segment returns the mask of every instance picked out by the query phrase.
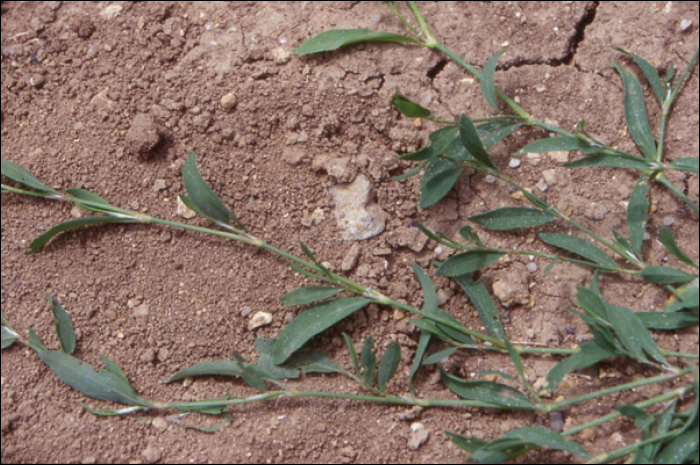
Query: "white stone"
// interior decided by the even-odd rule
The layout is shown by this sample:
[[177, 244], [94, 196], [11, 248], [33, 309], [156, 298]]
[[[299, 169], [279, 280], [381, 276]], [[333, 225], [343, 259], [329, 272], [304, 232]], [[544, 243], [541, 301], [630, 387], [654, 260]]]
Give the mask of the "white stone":
[[268, 325], [272, 323], [273, 318], [271, 314], [267, 312], [258, 312], [254, 314], [249, 323], [249, 328], [251, 331], [256, 329], [260, 327]]
[[372, 185], [365, 175], [360, 175], [350, 184], [341, 184], [330, 189], [336, 204], [336, 219], [343, 240], [353, 240], [358, 241], [372, 238], [384, 232], [386, 221], [386, 214], [379, 205], [370, 203]]

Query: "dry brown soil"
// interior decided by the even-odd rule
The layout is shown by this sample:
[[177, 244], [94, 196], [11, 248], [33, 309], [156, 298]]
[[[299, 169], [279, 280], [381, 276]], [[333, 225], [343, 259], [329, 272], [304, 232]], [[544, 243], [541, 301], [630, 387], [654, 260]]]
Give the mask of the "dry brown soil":
[[[196, 150], [203, 175], [252, 230], [273, 244], [296, 253], [301, 239], [337, 271], [351, 244], [340, 239], [330, 188], [362, 172], [374, 183], [377, 200], [388, 216], [386, 232], [361, 244], [359, 263], [348, 276], [418, 306], [422, 297], [409, 265], [414, 261], [429, 270], [431, 261], [446, 258], [409, 225], [417, 220], [453, 235], [471, 214], [521, 202], [505, 187], [466, 172], [447, 199], [428, 211], [418, 209], [419, 177], [403, 183], [389, 180], [412, 165], [396, 157], [425, 143], [431, 128], [401, 117], [388, 104], [396, 89], [433, 109], [440, 118], [491, 115], [477, 83], [437, 52], [399, 45], [369, 45], [304, 59], [290, 51], [324, 29], [361, 27], [403, 32], [400, 23], [378, 2], [113, 2], [123, 10], [111, 20], [100, 15], [110, 2], [2, 2], [2, 157], [23, 165], [56, 189], [84, 187], [119, 205], [176, 220], [176, 197], [184, 191], [179, 177], [189, 151]], [[29, 239], [75, 214], [70, 207], [14, 196], [2, 196], [2, 312], [23, 335], [32, 326], [45, 341], [53, 341], [51, 318], [41, 290], [56, 296], [71, 313], [78, 332], [79, 357], [97, 365], [101, 353], [119, 363], [143, 397], [163, 401], [253, 394], [238, 380], [206, 379], [166, 387], [159, 382], [192, 363], [242, 354], [252, 358], [256, 337], [274, 338], [298, 310], [282, 307], [280, 297], [305, 283], [281, 259], [215, 238], [155, 227], [114, 226], [82, 231], [54, 240], [41, 255], [24, 256]], [[85, 397], [61, 383], [31, 351], [17, 346], [2, 354], [2, 462], [47, 463], [61, 462], [460, 463], [466, 456], [448, 442], [444, 430], [491, 439], [519, 425], [549, 425], [549, 416], [460, 409], [427, 410], [412, 420], [401, 419], [407, 409], [341, 401], [291, 400], [234, 409], [232, 425], [213, 436], [183, 429], [152, 415], [105, 419], [88, 414], [78, 403]], [[625, 129], [622, 82], [610, 66], [615, 58], [631, 69], [631, 63], [610, 48], [612, 43], [637, 53], [661, 69], [673, 62], [683, 67], [698, 45], [698, 3], [688, 2], [420, 2], [437, 37], [471, 63], [480, 64], [509, 43], [496, 83], [532, 114], [570, 129], [584, 117], [591, 132], [628, 151], [636, 150]], [[505, 281], [514, 298], [530, 303], [501, 308], [511, 339], [555, 347], [572, 347], [586, 335], [585, 325], [564, 310], [574, 304], [575, 286], [590, 283], [590, 271], [561, 263], [551, 276], [525, 268], [528, 257], [514, 257], [490, 267], [481, 277], [490, 290], [496, 280]], [[548, 155], [507, 172], [602, 235], [624, 228], [625, 206], [636, 180], [633, 172], [603, 169], [569, 171]], [[405, 357], [391, 391], [402, 394], [418, 336], [404, 314], [372, 306], [317, 339], [313, 344], [349, 368], [340, 330], [348, 332], [357, 346], [370, 333], [381, 351], [398, 338]], [[669, 159], [698, 155], [698, 74], [696, 69], [672, 114], [666, 148]], [[698, 259], [698, 217], [667, 192], [654, 186], [650, 234], [655, 238], [665, 217], [674, 218], [673, 231], [692, 258]], [[661, 309], [667, 296], [659, 287], [641, 285], [638, 280], [612, 277], [601, 282], [608, 300], [640, 310]], [[568, 396], [652, 374], [630, 364], [593, 370], [558, 394]], [[565, 427], [573, 426], [662, 390], [656, 387], [565, 410]], [[577, 439], [595, 454], [634, 441], [633, 424], [619, 420]], [[465, 377], [481, 369], [512, 369], [506, 358], [467, 352], [452, 358], [447, 368]], [[465, 296], [444, 278], [434, 281], [450, 298], [445, 307], [469, 327], [482, 327]], [[358, 387], [339, 377], [310, 376], [290, 384], [303, 389], [359, 393]], [[491, 151], [500, 166], [507, 167], [510, 152], [545, 134], [525, 129]], [[697, 328], [657, 339], [665, 349], [698, 352]], [[545, 248], [528, 233], [483, 234], [490, 245]], [[432, 370], [426, 370], [416, 386], [423, 397], [452, 398]], [[545, 375], [555, 358], [526, 358], [526, 371], [533, 381]], [[421, 421], [431, 434], [417, 450], [408, 449], [412, 421]], [[671, 179], [698, 202], [698, 175], [675, 174]], [[247, 330], [251, 313], [271, 311], [274, 323], [256, 330]], [[565, 462], [575, 460], [562, 454], [534, 453], [522, 461]], [[661, 263], [666, 253], [655, 240], [644, 246], [650, 262]], [[328, 158], [345, 159], [335, 177], [322, 167]], [[225, 111], [220, 98], [234, 91], [237, 106]], [[553, 183], [541, 184], [546, 169]], [[148, 155], [136, 154], [158, 142]]]

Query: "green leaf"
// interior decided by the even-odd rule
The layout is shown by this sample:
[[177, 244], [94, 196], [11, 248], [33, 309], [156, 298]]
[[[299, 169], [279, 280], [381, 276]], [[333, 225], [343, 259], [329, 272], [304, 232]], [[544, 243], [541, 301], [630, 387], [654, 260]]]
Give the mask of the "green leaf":
[[439, 266], [436, 272], [439, 276], [456, 277], [470, 274], [496, 261], [505, 254], [498, 252], [493, 252], [485, 250], [474, 250], [453, 256], [449, 258]]
[[45, 346], [41, 340], [31, 327], [28, 331], [28, 339], [27, 343], [28, 347], [29, 347], [37, 352], [42, 351], [49, 351]]
[[420, 208], [425, 209], [429, 208], [444, 198], [453, 188], [462, 172], [462, 167], [453, 161], [439, 158], [432, 161], [425, 170], [421, 184]]
[[347, 346], [353, 363], [353, 367], [358, 377], [362, 375], [360, 368], [358, 355], [353, 343], [349, 336], [345, 333], [343, 333], [343, 337]]
[[276, 377], [264, 369], [264, 368], [247, 363], [245, 359], [239, 354], [235, 352], [234, 356], [242, 368], [241, 378], [251, 387], [261, 392], [268, 392], [264, 381], [268, 380], [281, 387], [284, 389], [284, 385], [276, 381]]
[[432, 114], [429, 110], [414, 102], [401, 94], [397, 91], [392, 98], [391, 103], [395, 108], [405, 116], [413, 118], [432, 119]]
[[555, 220], [556, 216], [548, 212], [542, 210], [523, 207], [505, 207], [488, 212], [472, 216], [468, 218], [488, 230], [503, 231], [535, 226], [541, 225]]
[[527, 444], [567, 452], [583, 458], [589, 458], [590, 456], [582, 446], [572, 441], [568, 441], [562, 435], [551, 430], [537, 427], [524, 427], [510, 431], [501, 437], [498, 441], [517, 440]]
[[662, 312], [636, 312], [636, 314], [641, 320], [646, 328], [653, 330], [674, 330], [696, 325], [699, 323], [698, 315], [690, 313], [678, 312], [672, 312], [664, 311]]
[[507, 51], [507, 47], [494, 55], [490, 58], [482, 71], [480, 83], [481, 83], [481, 89], [485, 99], [494, 110], [498, 110], [498, 103], [495, 92], [496, 87], [494, 82], [496, 69], [498, 60], [503, 53]]
[[465, 292], [476, 309], [481, 320], [488, 333], [492, 336], [501, 340], [505, 340], [505, 335], [497, 308], [486, 288], [481, 282], [474, 282], [471, 275], [455, 276], [454, 280]]
[[646, 360], [645, 353], [661, 363], [667, 363], [663, 355], [641, 320], [637, 315], [628, 308], [608, 305], [608, 313], [609, 319], [622, 345], [636, 358], [641, 361]]
[[245, 230], [245, 227], [232, 212], [228, 209], [201, 176], [196, 164], [196, 154], [192, 151], [183, 170], [182, 176], [184, 185], [189, 195], [188, 199], [183, 196], [183, 201], [187, 205], [189, 200], [198, 208], [192, 210], [202, 214], [206, 217], [219, 223], [229, 224], [233, 221], [239, 228]]
[[273, 363], [280, 366], [295, 352], [315, 336], [329, 328], [371, 303], [369, 300], [356, 298], [342, 298], [316, 306], [302, 313], [291, 322], [287, 326], [279, 336], [273, 352]]
[[506, 385], [483, 381], [466, 381], [449, 374], [441, 369], [443, 383], [455, 394], [464, 399], [485, 402], [500, 407], [517, 410], [536, 410], [537, 407], [521, 392]]
[[609, 322], [607, 305], [604, 299], [597, 293], [589, 289], [581, 287], [577, 287], [578, 292], [577, 297], [578, 304], [591, 316], [606, 322]]
[[[110, 212], [115, 211], [115, 207], [103, 198], [89, 191], [82, 189], [67, 189], [66, 193], [78, 200], [77, 204], [81, 207], [87, 210], [97, 212]], [[97, 207], [93, 205], [88, 205], [79, 201], [85, 201], [92, 203], [101, 205], [104, 208]]]
[[293, 51], [297, 54], [304, 55], [335, 50], [342, 47], [365, 42], [384, 42], [403, 43], [420, 45], [421, 42], [412, 38], [396, 34], [385, 32], [378, 32], [365, 29], [352, 29], [348, 30], [332, 30], [321, 33], [310, 39], [301, 46]]
[[86, 226], [109, 224], [132, 223], [137, 222], [135, 219], [117, 218], [106, 216], [95, 216], [71, 220], [60, 224], [52, 228], [32, 241], [26, 252], [28, 254], [33, 254], [38, 252], [52, 239], [59, 234]]
[[519, 154], [532, 153], [541, 153], [557, 151], [581, 151], [589, 154], [603, 149], [595, 147], [583, 139], [575, 136], [558, 136], [538, 140], [528, 144], [519, 151]]
[[107, 358], [103, 356], [104, 368], [96, 373], [93, 366], [83, 362], [61, 351], [38, 350], [37, 354], [62, 381], [83, 394], [91, 398], [135, 406], [148, 407], [154, 407], [151, 403], [143, 399], [136, 394], [119, 367]]
[[576, 370], [580, 370], [594, 365], [607, 358], [616, 356], [617, 352], [612, 352], [592, 341], [581, 344], [579, 352], [561, 361], [550, 370], [546, 378], [548, 382], [546, 390], [552, 392], [557, 388], [567, 373]]
[[2, 326], [1, 338], [1, 342], [0, 349], [3, 350], [8, 348], [14, 344], [18, 339], [19, 341], [19, 336], [13, 331], [8, 328], [9, 327]]
[[468, 438], [454, 433], [446, 430], [446, 433], [450, 438], [453, 444], [454, 444], [462, 450], [467, 452], [472, 453], [485, 446], [489, 443], [481, 439], [474, 437]]
[[666, 98], [665, 93], [665, 86], [661, 81], [657, 71], [651, 64], [642, 58], [619, 47], [613, 46], [615, 50], [623, 53], [634, 60], [637, 65], [642, 71], [651, 87], [657, 99], [662, 106]]
[[683, 158], [681, 159], [673, 160], [670, 164], [671, 168], [678, 170], [691, 172], [695, 173], [699, 172], [699, 158]]
[[502, 121], [498, 120], [481, 124], [477, 126], [477, 132], [485, 148], [488, 149], [508, 136], [523, 125], [520, 123], [509, 121]]
[[438, 129], [429, 135], [430, 144], [416, 151], [401, 156], [400, 159], [405, 160], [416, 161], [431, 160], [443, 154], [457, 137], [458, 128], [455, 126], [449, 126]]
[[48, 187], [40, 181], [32, 174], [19, 165], [3, 159], [1, 161], [1, 175], [21, 184], [24, 186], [46, 194], [50, 194], [57, 195], [58, 193], [54, 190]]
[[458, 348], [455, 347], [448, 349], [436, 353], [426, 358], [424, 362], [423, 361], [423, 366], [428, 366], [438, 364], [442, 362], [443, 360], [447, 359], [459, 350]]
[[697, 277], [676, 269], [662, 266], [649, 266], [640, 273], [645, 282], [661, 284], [669, 284], [689, 282]]
[[461, 141], [464, 146], [473, 157], [485, 166], [494, 170], [498, 170], [498, 168], [492, 161], [485, 148], [475, 127], [470, 119], [464, 115], [461, 115], [459, 122], [459, 128]]
[[483, 243], [480, 239], [478, 235], [471, 226], [465, 225], [459, 230], [459, 234], [467, 241], [472, 243], [480, 247], [485, 247]]
[[241, 377], [243, 372], [243, 368], [238, 361], [230, 360], [219, 360], [215, 361], [210, 361], [200, 362], [182, 370], [177, 373], [163, 384], [170, 384], [186, 378], [194, 377], [211, 376], [236, 377]]
[[287, 363], [284, 366], [300, 370], [306, 374], [312, 373], [327, 374], [337, 373], [344, 374], [349, 374], [346, 370], [319, 351], [314, 350], [307, 353], [298, 353], [291, 357]]
[[414, 168], [407, 172], [401, 175], [392, 178], [392, 181], [397, 182], [405, 180], [415, 176], [430, 162], [428, 160], [424, 160], [418, 165]]
[[616, 407], [618, 411], [625, 416], [634, 420], [635, 420], [635, 427], [640, 428], [640, 429], [648, 426], [654, 420], [654, 416], [649, 414], [642, 409], [638, 407], [631, 405], [623, 405]]
[[285, 295], [281, 300], [282, 303], [287, 306], [301, 306], [325, 300], [338, 294], [342, 290], [324, 286], [312, 286], [310, 287], [300, 288]]
[[541, 233], [537, 236], [545, 243], [559, 248], [575, 254], [599, 264], [603, 266], [615, 269], [619, 266], [605, 252], [589, 242], [578, 237], [563, 233], [555, 233], [549, 234], [545, 233]]
[[[426, 314], [435, 315], [438, 309], [438, 305], [437, 294], [433, 282], [421, 268], [414, 262], [412, 266], [414, 272], [421, 285], [424, 299], [423, 310]], [[421, 330], [421, 334], [414, 360], [411, 372], [409, 376], [409, 389], [413, 394], [413, 388], [415, 378], [419, 370], [422, 365], [422, 361], [426, 353], [430, 343], [431, 337], [431, 333], [427, 331]]]
[[642, 176], [636, 185], [630, 197], [627, 212], [627, 223], [630, 236], [630, 242], [638, 257], [642, 257], [642, 247], [645, 227], [649, 218], [649, 186], [646, 176]]
[[686, 309], [698, 309], [700, 297], [699, 281], [696, 277], [696, 279], [682, 287], [676, 289], [676, 293], [682, 297], [682, 300], [672, 296], [666, 304], [665, 312], [677, 312]]
[[697, 427], [687, 431], [670, 442], [656, 458], [656, 463], [665, 464], [679, 464], [688, 463], [689, 459], [697, 457], [698, 446], [700, 431]]
[[377, 366], [377, 362], [374, 350], [374, 343], [371, 335], [366, 338], [360, 355], [364, 376], [364, 381], [366, 385], [370, 386], [373, 384], [376, 374]]
[[299, 378], [299, 371], [289, 366], [277, 366], [273, 364], [272, 357], [272, 352], [276, 341], [262, 338], [258, 338], [255, 343], [258, 356], [257, 366], [276, 379], [295, 379]]
[[653, 171], [653, 168], [648, 161], [634, 156], [618, 154], [604, 154], [589, 156], [573, 162], [564, 165], [564, 167], [572, 169], [590, 167], [610, 167], [634, 169], [642, 173], [649, 173]]
[[544, 276], [548, 276], [554, 268], [558, 262], [559, 258], [559, 253], [556, 253], [551, 263], [543, 270]]
[[636, 144], [647, 160], [654, 160], [656, 156], [656, 144], [650, 128], [644, 98], [643, 91], [641, 85], [635, 76], [622, 68], [615, 62], [613, 62], [613, 67], [621, 76], [625, 89], [625, 95], [624, 99], [626, 120], [629, 131]]
[[401, 349], [399, 344], [396, 340], [386, 351], [383, 356], [379, 365], [378, 376], [378, 386], [381, 392], [386, 392], [386, 388], [389, 381], [393, 378], [396, 373], [401, 360]]
[[677, 244], [676, 240], [672, 232], [668, 227], [664, 226], [659, 236], [659, 241], [662, 243], [669, 253], [681, 261], [694, 267], [698, 267], [697, 263], [692, 260], [688, 255], [683, 252]]
[[72, 321], [69, 315], [57, 300], [45, 293], [45, 295], [51, 306], [56, 331], [62, 351], [68, 354], [72, 354], [75, 350], [76, 346], [76, 340]]

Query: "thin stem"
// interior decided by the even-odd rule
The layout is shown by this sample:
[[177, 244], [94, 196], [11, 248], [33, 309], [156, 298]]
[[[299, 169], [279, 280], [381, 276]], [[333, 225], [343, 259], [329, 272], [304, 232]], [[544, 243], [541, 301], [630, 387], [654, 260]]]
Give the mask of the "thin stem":
[[436, 39], [432, 35], [427, 24], [419, 10], [417, 6], [415, 1], [407, 1], [414, 15], [418, 21], [425, 36], [425, 45], [430, 48], [434, 48], [438, 43]]
[[621, 459], [647, 445], [663, 441], [669, 438], [672, 438], [682, 432], [682, 428], [680, 428], [661, 434], [655, 435], [655, 436], [628, 446], [609, 452], [601, 454], [593, 458], [586, 462], [588, 464], [596, 464], [609, 463]]
[[395, 2], [387, 2], [387, 5], [395, 16], [418, 38], [420, 39], [420, 32], [409, 23], [399, 12]]
[[663, 173], [659, 173], [659, 174], [655, 179], [670, 190], [685, 203], [692, 209], [697, 213], [700, 213], [698, 205], [693, 202], [690, 198], [686, 196], [684, 192], [682, 191], [669, 180], [665, 177]]

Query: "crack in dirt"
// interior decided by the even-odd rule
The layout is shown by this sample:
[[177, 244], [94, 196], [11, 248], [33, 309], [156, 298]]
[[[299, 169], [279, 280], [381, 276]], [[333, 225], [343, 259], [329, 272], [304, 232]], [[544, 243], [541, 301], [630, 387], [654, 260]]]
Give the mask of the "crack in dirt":
[[[562, 66], [571, 66], [578, 51], [579, 46], [585, 39], [585, 29], [595, 21], [600, 1], [594, 1], [586, 10], [574, 27], [575, 32], [569, 40], [566, 53], [561, 57], [544, 60], [540, 59], [530, 59], [526, 58], [509, 63], [498, 67], [499, 70], [503, 71], [515, 68], [532, 65], [547, 65], [555, 67]], [[574, 67], [579, 68], [574, 63]]]
[[449, 62], [449, 59], [443, 58], [434, 65], [428, 69], [426, 75], [432, 82], [438, 74], [444, 69]]

